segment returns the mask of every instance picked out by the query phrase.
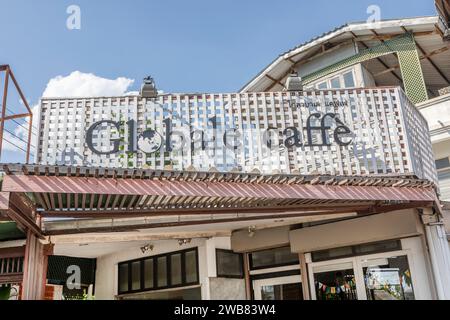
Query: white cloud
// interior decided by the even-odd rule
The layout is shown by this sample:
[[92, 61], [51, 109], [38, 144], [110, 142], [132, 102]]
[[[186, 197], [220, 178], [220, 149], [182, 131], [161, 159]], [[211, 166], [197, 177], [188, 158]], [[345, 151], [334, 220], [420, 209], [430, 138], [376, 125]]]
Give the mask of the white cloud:
[[134, 83], [134, 80], [129, 78], [121, 77], [114, 79], [108, 79], [97, 76], [91, 73], [83, 73], [79, 71], [75, 71], [67, 76], [60, 76], [50, 79], [42, 96], [45, 97], [83, 97], [106, 96], [117, 96], [124, 95], [129, 87]]
[[[84, 73], [79, 71], [75, 71], [66, 76], [57, 76], [49, 80], [42, 96], [47, 98], [52, 97], [87, 97], [110, 96], [134, 95], [138, 93], [133, 91], [128, 91], [129, 87], [134, 83], [133, 79], [123, 77], [119, 77], [115, 79], [102, 78], [91, 73]], [[5, 132], [3, 136], [11, 142], [4, 142], [3, 147], [4, 150], [22, 152], [18, 147], [26, 150], [26, 145], [22, 140], [28, 141], [28, 128], [29, 118], [26, 118], [26, 122], [14, 129], [14, 134], [20, 138]], [[37, 144], [38, 111], [39, 105], [37, 104], [31, 107], [33, 114], [33, 125], [32, 146]], [[30, 153], [34, 154], [33, 146]]]

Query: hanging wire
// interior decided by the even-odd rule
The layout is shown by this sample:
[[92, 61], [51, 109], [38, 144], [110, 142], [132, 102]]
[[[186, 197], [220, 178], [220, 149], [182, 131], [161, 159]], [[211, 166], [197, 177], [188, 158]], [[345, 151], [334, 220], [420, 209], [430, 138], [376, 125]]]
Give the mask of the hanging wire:
[[[28, 131], [29, 131], [29, 128], [26, 127], [22, 124], [18, 122], [14, 119], [11, 119], [12, 121], [21, 127]], [[36, 135], [36, 134], [32, 129], [31, 133], [34, 135]]]
[[[16, 134], [5, 128], [3, 129], [13, 137], [23, 142], [24, 143], [28, 144], [28, 141], [25, 140]], [[7, 139], [8, 138], [3, 137], [3, 139], [11, 145], [20, 150], [26, 153], [27, 153], [27, 150], [19, 146]], [[29, 128], [25, 127], [25, 126], [14, 119], [10, 119], [19, 126], [28, 131], [29, 131]], [[38, 129], [33, 126], [32, 127], [31, 134], [35, 135], [36, 137], [36, 132], [33, 132], [33, 128], [37, 130]], [[10, 109], [6, 107], [7, 110], [14, 115], [15, 113]], [[30, 143], [30, 148], [36, 148], [31, 142]], [[0, 102], [0, 107], [2, 107], [2, 105]], [[25, 123], [27, 122], [24, 119]]]
[[[23, 142], [28, 144], [28, 141], [24, 140], [24, 139], [17, 135], [5, 128], [3, 129], [15, 138], [18, 139]], [[30, 143], [30, 147], [35, 148], [35, 146]]]
[[26, 153], [27, 153], [27, 151], [21, 147], [16, 145], [7, 139], [8, 138], [3, 137], [3, 141], [4, 140], [13, 146], [17, 148]]
[[[20, 123], [14, 119], [11, 119], [12, 121], [26, 130], [29, 130], [29, 128], [25, 127], [23, 123]], [[33, 131], [35, 130], [39, 130], [34, 126], [32, 124], [32, 134], [35, 135], [37, 134]], [[10, 109], [7, 107], [7, 111], [8, 111], [14, 115], [14, 112]], [[27, 124], [26, 120], [22, 120], [25, 121], [23, 122]], [[1, 103], [0, 105], [1, 107]]]
[[[28, 130], [29, 130], [29, 128], [24, 126], [24, 123], [27, 124], [27, 125], [29, 124], [25, 121], [27, 120], [22, 120], [25, 122], [23, 123], [19, 123], [18, 121], [14, 119], [9, 119], [11, 120], [15, 123], [23, 128], [23, 129]], [[37, 134], [33, 131], [39, 129], [33, 125], [32, 126], [32, 134], [35, 135]], [[12, 114], [13, 115], [15, 115], [14, 111], [7, 107], [6, 106], [6, 110]], [[2, 105], [0, 102], [0, 107], [2, 107]]]

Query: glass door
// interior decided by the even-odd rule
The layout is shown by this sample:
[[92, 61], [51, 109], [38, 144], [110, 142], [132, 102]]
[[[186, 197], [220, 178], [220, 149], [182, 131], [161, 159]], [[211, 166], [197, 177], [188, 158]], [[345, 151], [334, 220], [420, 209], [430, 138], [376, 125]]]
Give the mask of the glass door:
[[312, 289], [312, 298], [318, 300], [358, 300], [358, 291], [362, 288], [358, 288], [359, 281], [357, 280], [358, 276], [355, 272], [354, 262], [352, 258], [351, 260], [342, 261], [338, 263], [321, 263], [313, 264], [310, 269], [311, 273], [313, 276], [310, 280], [310, 285]]
[[400, 255], [396, 256], [387, 256], [369, 259], [364, 259], [360, 262], [363, 269], [367, 300], [414, 300], [415, 298], [412, 282], [412, 278], [407, 256], [405, 255]]
[[262, 279], [253, 281], [254, 294], [255, 300], [303, 300], [303, 296], [301, 280], [301, 275], [294, 275], [292, 276], [280, 277], [276, 278]]
[[310, 263], [309, 268], [309, 277], [312, 299], [319, 300], [414, 300], [415, 296], [413, 286], [413, 276], [411, 273], [409, 262], [410, 258], [406, 251], [395, 251], [391, 252], [334, 260]]

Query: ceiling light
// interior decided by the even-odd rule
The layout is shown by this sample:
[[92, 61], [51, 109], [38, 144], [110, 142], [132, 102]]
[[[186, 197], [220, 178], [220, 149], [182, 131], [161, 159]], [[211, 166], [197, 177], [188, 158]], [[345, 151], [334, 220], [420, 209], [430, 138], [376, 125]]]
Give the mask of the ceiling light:
[[140, 248], [143, 254], [144, 254], [148, 251], [153, 251], [154, 247], [154, 245], [150, 244], [148, 244]]
[[248, 229], [248, 235], [249, 237], [253, 237], [255, 235], [256, 227], [257, 226], [249, 226]]
[[185, 245], [190, 243], [192, 239], [188, 238], [186, 239], [178, 239], [178, 242], [180, 246]]

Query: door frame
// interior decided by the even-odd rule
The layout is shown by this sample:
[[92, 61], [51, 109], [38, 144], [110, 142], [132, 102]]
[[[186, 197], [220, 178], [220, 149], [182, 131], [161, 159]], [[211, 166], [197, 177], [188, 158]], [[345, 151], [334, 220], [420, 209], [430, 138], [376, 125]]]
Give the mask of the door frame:
[[279, 285], [295, 283], [302, 283], [302, 279], [301, 274], [296, 274], [298, 275], [293, 275], [287, 276], [277, 277], [262, 279], [253, 280], [252, 282], [253, 286], [254, 298], [256, 300], [261, 300], [261, 288], [264, 286]]
[[[315, 285], [314, 280], [314, 267], [329, 266], [350, 263], [352, 264], [352, 268], [354, 272], [355, 278], [357, 300], [363, 300], [363, 292], [365, 292], [364, 283], [362, 288], [359, 280], [358, 282], [359, 277], [358, 264], [355, 257], [351, 257], [349, 258], [345, 258], [316, 262], [312, 263], [308, 263], [308, 269], [311, 300], [317, 300]], [[343, 270], [338, 268], [337, 268], [333, 270]], [[310, 262], [310, 253], [308, 259]], [[362, 269], [361, 272], [362, 274]]]
[[402, 249], [404, 250], [390, 251], [380, 253], [365, 255], [339, 259], [316, 262], [311, 262], [311, 254], [307, 253], [308, 269], [311, 298], [313, 300], [317, 299], [314, 282], [314, 274], [313, 269], [314, 267], [332, 265], [344, 263], [352, 263], [355, 277], [357, 300], [367, 300], [367, 295], [366, 291], [362, 264], [363, 260], [368, 260], [382, 258], [388, 258], [394, 256], [407, 256], [409, 268], [411, 271], [411, 275], [415, 298], [418, 299], [418, 297], [415, 284], [419, 276], [415, 271], [413, 254], [410, 249]]

